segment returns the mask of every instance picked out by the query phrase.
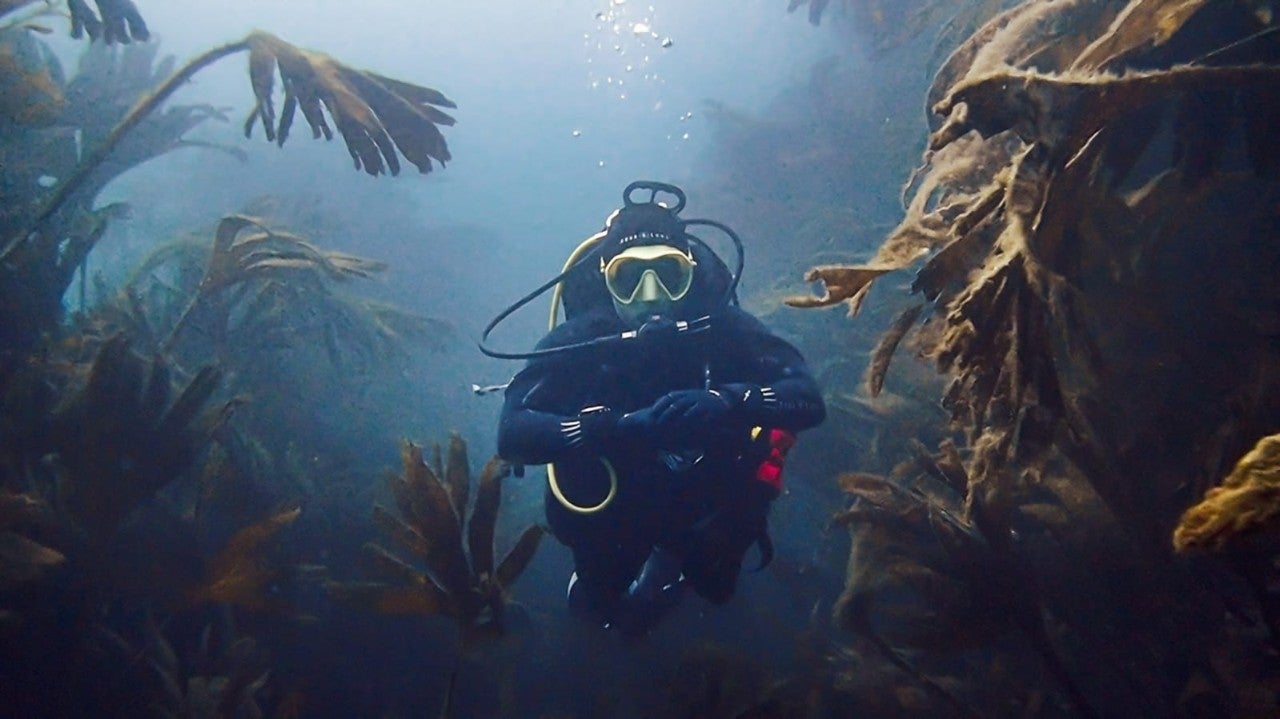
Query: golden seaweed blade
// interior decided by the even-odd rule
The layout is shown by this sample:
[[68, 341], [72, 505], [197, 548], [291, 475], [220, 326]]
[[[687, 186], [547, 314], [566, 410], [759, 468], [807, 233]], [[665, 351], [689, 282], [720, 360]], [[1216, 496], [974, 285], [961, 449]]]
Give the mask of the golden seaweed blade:
[[823, 286], [823, 295], [817, 297], [809, 296], [798, 296], [785, 299], [785, 303], [790, 306], [800, 308], [828, 307], [844, 302], [849, 303], [849, 317], [856, 316], [860, 310], [872, 283], [877, 278], [906, 265], [867, 265], [855, 266], [835, 265], [815, 267], [809, 270], [804, 278], [808, 282], [821, 282]]
[[[250, 76], [257, 104], [245, 123], [245, 135], [250, 136], [254, 124], [260, 121], [268, 140], [284, 145], [296, 113], [300, 109], [315, 138], [334, 136], [325, 112], [344, 139], [355, 166], [374, 176], [386, 172], [396, 176], [400, 170], [399, 152], [422, 173], [431, 172], [433, 160], [442, 166], [452, 158], [438, 126], [454, 124], [454, 119], [438, 107], [455, 108], [455, 104], [438, 91], [348, 67], [324, 54], [300, 49], [266, 32], [254, 32], [246, 39], [250, 49]], [[275, 115], [273, 93], [277, 71], [282, 81], [284, 97], [279, 117]]]
[[538, 526], [527, 527], [511, 550], [495, 566], [494, 537], [500, 502], [500, 483], [509, 473], [509, 465], [495, 457], [486, 463], [477, 482], [474, 505], [466, 522], [468, 489], [471, 480], [465, 442], [456, 433], [451, 437], [446, 460], [424, 461], [421, 446], [405, 441], [401, 448], [402, 474], [391, 478], [391, 490], [400, 516], [380, 506], [374, 506], [373, 520], [400, 548], [423, 561], [426, 571], [418, 569], [378, 544], [369, 543], [364, 547], [375, 571], [389, 583], [330, 583], [330, 591], [338, 600], [375, 612], [391, 614], [442, 614], [452, 617], [470, 637], [502, 630], [508, 591], [532, 559], [544, 531]]
[[188, 594], [192, 602], [216, 602], [236, 605], [258, 611], [278, 608], [278, 602], [269, 595], [269, 585], [280, 577], [281, 571], [266, 555], [267, 546], [281, 530], [294, 522], [302, 512], [299, 507], [279, 513], [238, 530], [208, 563], [204, 581]]
[[915, 305], [899, 313], [893, 322], [890, 329], [883, 335], [872, 352], [871, 362], [868, 366], [865, 379], [867, 392], [872, 397], [876, 397], [880, 394], [894, 354], [898, 346], [914, 324], [925, 305]]
[[1220, 486], [1209, 489], [1199, 503], [1186, 510], [1173, 534], [1173, 547], [1180, 552], [1198, 549], [1217, 551], [1240, 545], [1248, 539], [1275, 529], [1280, 511], [1280, 435], [1270, 435], [1259, 440], [1253, 449], [1243, 456]]

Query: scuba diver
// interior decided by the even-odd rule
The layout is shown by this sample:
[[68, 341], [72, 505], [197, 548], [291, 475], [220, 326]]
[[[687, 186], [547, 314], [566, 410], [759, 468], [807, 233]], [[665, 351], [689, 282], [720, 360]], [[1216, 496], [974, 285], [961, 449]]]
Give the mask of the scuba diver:
[[[546, 518], [553, 534], [572, 551], [575, 568], [567, 589], [570, 611], [633, 635], [643, 633], [679, 601], [686, 586], [715, 604], [732, 597], [745, 552], [758, 543], [763, 567], [773, 555], [766, 524], [770, 506], [780, 492], [782, 462], [798, 431], [818, 425], [826, 415], [821, 393], [798, 351], [737, 306], [736, 290], [743, 264], [743, 245], [734, 231], [716, 221], [678, 218], [687, 198], [677, 186], [637, 180], [624, 189], [622, 207], [570, 257], [563, 272], [498, 315], [483, 332], [480, 349], [490, 356], [528, 361], [507, 386], [498, 431], [498, 455], [517, 466], [547, 464]], [[554, 286], [550, 331], [530, 353], [502, 353], [485, 345], [491, 330], [511, 313]], [[738, 251], [734, 272], [689, 227], [708, 226], [726, 233]], [[658, 201], [659, 193], [676, 198], [674, 208]], [[635, 192], [649, 190], [648, 201], [633, 201]], [[559, 304], [564, 303], [565, 321], [556, 325]]]

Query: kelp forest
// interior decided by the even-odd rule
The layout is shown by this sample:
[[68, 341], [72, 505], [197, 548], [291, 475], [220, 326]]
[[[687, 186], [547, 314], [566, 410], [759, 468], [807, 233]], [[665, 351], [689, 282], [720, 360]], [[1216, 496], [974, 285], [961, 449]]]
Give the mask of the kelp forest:
[[[702, 111], [712, 137], [685, 186], [706, 212], [744, 230], [749, 252], [741, 303], [803, 351], [827, 398], [827, 422], [800, 439], [770, 521], [777, 554], [724, 608], [690, 600], [650, 635], [630, 642], [575, 620], [563, 606], [569, 558], [543, 526], [541, 474], [507, 466], [472, 418], [496, 422], [498, 402], [415, 388], [415, 367], [473, 362], [475, 330], [440, 309], [399, 304], [372, 290], [397, 263], [334, 231], [342, 203], [307, 199], [354, 168], [379, 189], [386, 224], [410, 176], [454, 173], [450, 143], [472, 118], [427, 65], [404, 77], [289, 41], [289, 27], [261, 29], [176, 60], [143, 0], [0, 0], [0, 715], [18, 717], [980, 717], [1268, 717], [1280, 715], [1280, 68], [1280, 2], [1260, 0], [774, 0], [777, 21], [862, 53], [861, 62], [821, 61], [759, 109], [708, 99]], [[243, 163], [248, 149], [273, 142], [284, 157], [313, 140], [326, 168], [172, 236], [145, 237], [125, 271], [101, 273], [104, 242], [147, 197], [116, 202], [107, 185], [164, 156], [195, 152]], [[197, 98], [213, 66], [237, 66], [245, 115]], [[480, 269], [468, 292], [516, 298], [525, 290]], [[200, 140], [199, 128], [223, 123], [243, 134], [232, 143]], [[448, 247], [448, 232], [413, 241]], [[426, 397], [425, 419], [408, 405]]]

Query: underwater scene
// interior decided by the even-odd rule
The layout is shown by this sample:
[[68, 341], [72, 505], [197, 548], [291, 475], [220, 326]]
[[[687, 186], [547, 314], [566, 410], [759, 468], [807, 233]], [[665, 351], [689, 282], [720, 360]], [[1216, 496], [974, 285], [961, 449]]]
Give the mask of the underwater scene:
[[309, 0], [0, 0], [0, 717], [706, 719], [1280, 717], [1280, 0], [497, 0], [491, 3]]

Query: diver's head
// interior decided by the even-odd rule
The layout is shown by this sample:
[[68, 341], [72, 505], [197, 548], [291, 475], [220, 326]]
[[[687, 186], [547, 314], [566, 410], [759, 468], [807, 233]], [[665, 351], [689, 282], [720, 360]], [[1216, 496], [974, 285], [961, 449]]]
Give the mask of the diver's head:
[[638, 327], [655, 316], [672, 318], [693, 285], [695, 264], [683, 225], [672, 210], [659, 203], [635, 203], [609, 217], [600, 264], [600, 270], [618, 316], [631, 327]]

